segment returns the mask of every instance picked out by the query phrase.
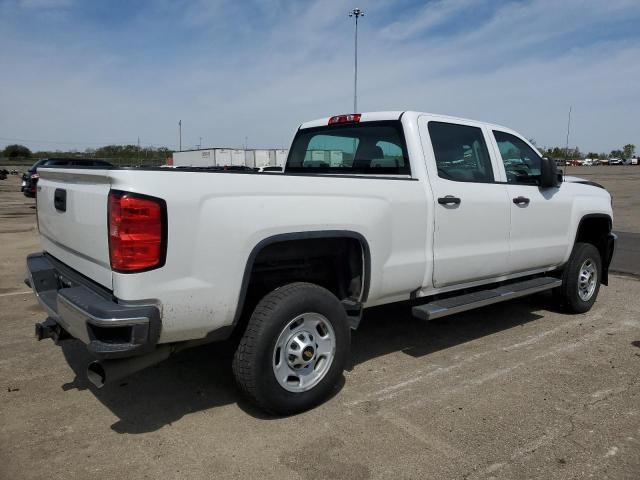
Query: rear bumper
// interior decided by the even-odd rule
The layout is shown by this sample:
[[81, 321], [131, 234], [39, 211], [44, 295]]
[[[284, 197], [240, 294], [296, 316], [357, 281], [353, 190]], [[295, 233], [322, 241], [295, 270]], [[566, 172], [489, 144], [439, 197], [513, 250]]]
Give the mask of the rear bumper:
[[159, 308], [154, 305], [126, 305], [114, 298], [105, 290], [45, 253], [37, 253], [27, 256], [27, 275], [25, 282], [31, 287], [50, 318], [66, 332], [86, 344], [89, 352], [101, 359], [122, 358], [147, 353], [155, 349], [161, 331], [161, 318]]

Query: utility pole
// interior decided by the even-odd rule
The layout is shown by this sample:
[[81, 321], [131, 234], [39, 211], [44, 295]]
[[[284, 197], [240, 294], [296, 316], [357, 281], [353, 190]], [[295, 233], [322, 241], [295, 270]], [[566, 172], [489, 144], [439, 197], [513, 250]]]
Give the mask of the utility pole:
[[179, 151], [182, 151], [182, 123], [180, 119], [178, 123], [179, 129]]
[[571, 117], [572, 108], [571, 106], [569, 107], [568, 120], [567, 133], [566, 137], [565, 158], [565, 166], [568, 172], [568, 158], [569, 138], [570, 133]]
[[140, 165], [140, 138], [138, 135], [137, 142], [137, 164]]
[[198, 149], [201, 149], [202, 147], [202, 138], [200, 135], [199, 140]]
[[357, 90], [358, 56], [358, 18], [364, 16], [364, 11], [359, 8], [355, 8], [349, 12], [349, 17], [355, 17], [355, 25], [354, 58], [354, 104], [353, 113], [358, 113], [357, 104]]

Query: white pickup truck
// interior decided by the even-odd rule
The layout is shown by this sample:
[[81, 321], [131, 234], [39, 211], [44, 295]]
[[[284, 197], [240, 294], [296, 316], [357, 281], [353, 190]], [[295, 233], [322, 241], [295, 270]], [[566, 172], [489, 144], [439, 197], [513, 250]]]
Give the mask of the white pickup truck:
[[293, 139], [284, 174], [265, 174], [250, 170], [139, 168], [41, 168], [37, 191], [37, 216], [43, 251], [27, 257], [27, 281], [48, 313], [48, 320], [35, 326], [37, 338], [77, 338], [98, 359], [88, 366], [88, 378], [98, 386], [157, 363], [183, 348], [207, 342], [235, 338], [234, 374], [241, 389], [261, 408], [280, 415], [306, 410], [327, 398], [340, 379], [349, 353], [351, 331], [357, 328], [364, 308], [394, 302], [412, 302], [414, 316], [424, 321], [550, 289], [569, 312], [586, 312], [594, 304], [601, 283], [606, 285], [614, 244], [611, 197], [599, 184], [559, 175], [554, 162], [542, 157], [530, 143], [511, 129], [475, 121], [409, 111], [341, 115], [301, 124]]

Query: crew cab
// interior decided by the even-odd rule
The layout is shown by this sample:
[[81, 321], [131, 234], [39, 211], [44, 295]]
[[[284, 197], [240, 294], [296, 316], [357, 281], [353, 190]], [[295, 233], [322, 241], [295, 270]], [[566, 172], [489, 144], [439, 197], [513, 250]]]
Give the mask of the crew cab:
[[48, 320], [36, 325], [37, 338], [77, 338], [97, 359], [87, 367], [88, 378], [98, 387], [163, 360], [176, 351], [199, 344], [230, 339], [236, 347], [232, 368], [240, 389], [262, 409], [277, 414], [292, 414], [319, 404], [336, 388], [347, 360], [352, 332], [357, 329], [364, 308], [395, 302], [410, 302], [416, 321], [425, 321], [547, 290], [570, 312], [587, 312], [594, 304], [601, 284], [607, 284], [613, 245], [611, 196], [599, 184], [559, 174], [554, 161], [542, 157], [526, 138], [507, 128], [477, 121], [409, 111], [338, 115], [305, 123], [296, 131], [283, 174], [200, 169], [40, 167], [36, 209], [43, 250], [27, 257], [27, 281], [48, 313]]

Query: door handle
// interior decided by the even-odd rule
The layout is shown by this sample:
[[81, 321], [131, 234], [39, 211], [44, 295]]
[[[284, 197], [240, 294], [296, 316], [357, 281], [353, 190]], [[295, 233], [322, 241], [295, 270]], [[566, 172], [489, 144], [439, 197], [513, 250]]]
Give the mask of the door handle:
[[54, 206], [58, 211], [65, 212], [66, 208], [67, 193], [65, 189], [56, 189], [54, 193]]
[[447, 196], [438, 198], [438, 203], [442, 205], [446, 205], [453, 204], [458, 205], [461, 203], [461, 199], [457, 197], [455, 197], [451, 195], [447, 195]]
[[527, 205], [530, 203], [530, 199], [526, 197], [520, 196], [513, 198], [513, 203], [517, 205]]

